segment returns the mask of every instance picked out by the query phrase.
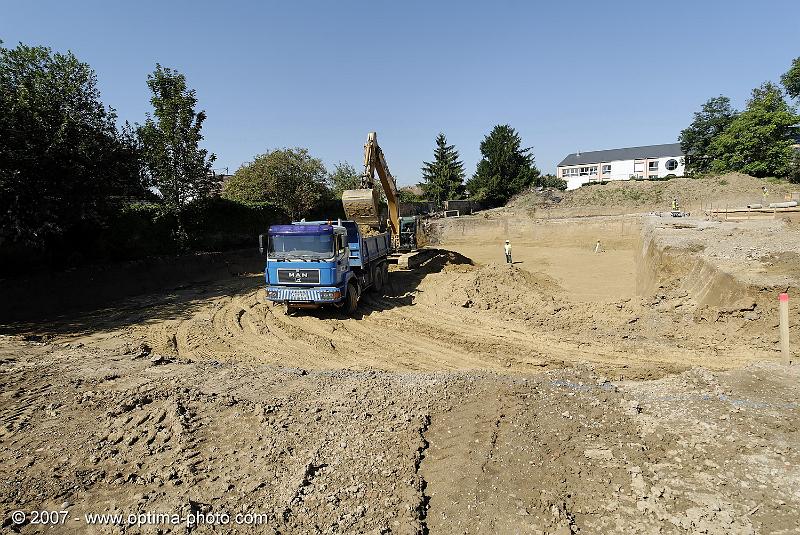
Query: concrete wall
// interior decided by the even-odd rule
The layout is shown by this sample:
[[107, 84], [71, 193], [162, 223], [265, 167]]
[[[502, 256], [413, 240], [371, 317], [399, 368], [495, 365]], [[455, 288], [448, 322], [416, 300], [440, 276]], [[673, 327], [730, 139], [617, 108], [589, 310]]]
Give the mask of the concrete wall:
[[458, 210], [461, 215], [467, 215], [479, 210], [483, 209], [482, 203], [467, 199], [465, 200], [448, 200], [444, 202], [444, 206], [445, 210]]
[[414, 202], [412, 203], [400, 203], [399, 212], [401, 217], [426, 214], [434, 212], [435, 208], [433, 203], [427, 202]]

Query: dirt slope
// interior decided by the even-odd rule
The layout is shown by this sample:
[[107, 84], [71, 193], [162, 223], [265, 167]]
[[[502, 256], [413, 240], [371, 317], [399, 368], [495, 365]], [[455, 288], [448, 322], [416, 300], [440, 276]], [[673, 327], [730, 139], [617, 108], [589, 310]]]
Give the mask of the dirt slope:
[[760, 179], [737, 173], [730, 173], [719, 176], [711, 176], [697, 179], [681, 178], [664, 181], [610, 181], [604, 184], [585, 185], [575, 190], [560, 192], [551, 190], [520, 195], [500, 212], [524, 211], [536, 217], [561, 217], [577, 215], [607, 215], [653, 211], [666, 211], [671, 209], [671, 200], [678, 197], [682, 210], [697, 212], [709, 208], [742, 207], [750, 203], [763, 202], [762, 186], [768, 187], [768, 202], [783, 201], [786, 194], [800, 191], [800, 185]]

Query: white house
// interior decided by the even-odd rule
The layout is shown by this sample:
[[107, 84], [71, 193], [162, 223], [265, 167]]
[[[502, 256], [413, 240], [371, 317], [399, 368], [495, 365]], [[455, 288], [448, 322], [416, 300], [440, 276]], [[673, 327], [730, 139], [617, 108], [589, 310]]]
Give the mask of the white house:
[[679, 143], [667, 144], [575, 153], [570, 154], [559, 163], [557, 169], [557, 176], [567, 181], [567, 189], [574, 189], [586, 183], [613, 180], [627, 180], [633, 178], [662, 178], [668, 175], [683, 176], [685, 171], [685, 159]]

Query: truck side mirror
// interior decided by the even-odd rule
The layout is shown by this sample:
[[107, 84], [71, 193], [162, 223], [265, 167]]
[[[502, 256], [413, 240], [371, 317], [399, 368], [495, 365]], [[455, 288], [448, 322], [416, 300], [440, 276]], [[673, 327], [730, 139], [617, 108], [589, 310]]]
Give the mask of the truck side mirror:
[[266, 256], [266, 249], [264, 243], [264, 239], [265, 235], [260, 233], [259, 238], [259, 251], [262, 256]]

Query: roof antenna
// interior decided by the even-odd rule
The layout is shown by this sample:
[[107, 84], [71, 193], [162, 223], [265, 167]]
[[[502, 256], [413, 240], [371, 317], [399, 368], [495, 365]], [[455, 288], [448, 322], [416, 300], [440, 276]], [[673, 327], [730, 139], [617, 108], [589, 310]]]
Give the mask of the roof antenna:
[[581, 152], [579, 148], [576, 153], [576, 156], [579, 158], [581, 156]]

